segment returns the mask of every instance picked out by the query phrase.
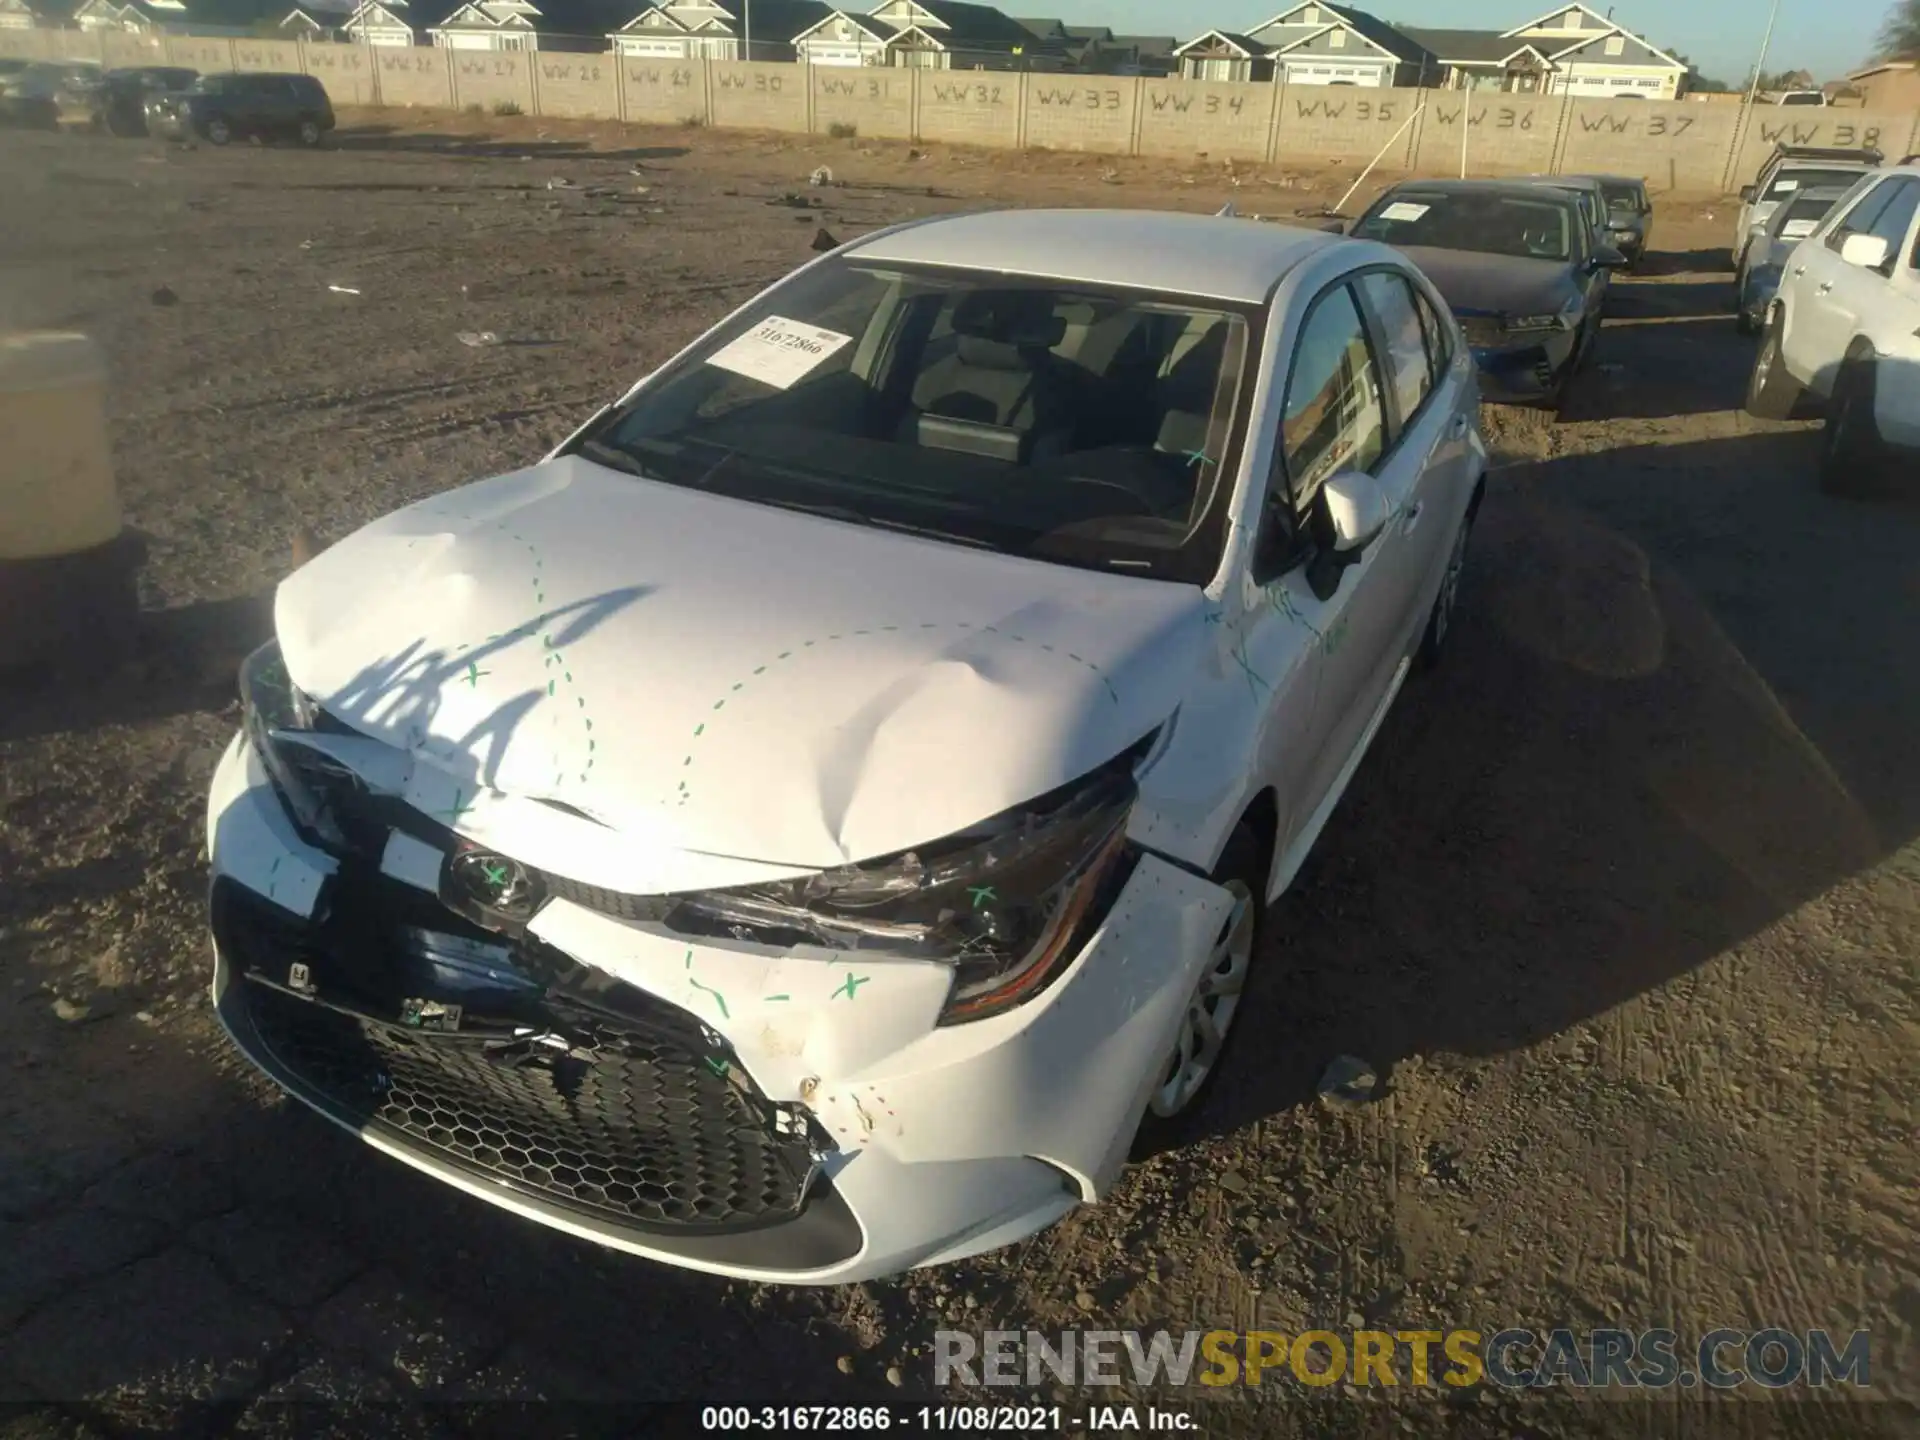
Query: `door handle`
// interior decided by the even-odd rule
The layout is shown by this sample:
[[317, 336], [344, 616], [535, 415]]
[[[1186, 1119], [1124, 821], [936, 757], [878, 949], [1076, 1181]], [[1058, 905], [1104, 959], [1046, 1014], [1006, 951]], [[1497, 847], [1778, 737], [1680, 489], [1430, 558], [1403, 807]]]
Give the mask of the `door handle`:
[[1423, 502], [1416, 502], [1406, 507], [1403, 520], [1403, 533], [1411, 533], [1417, 525], [1423, 510]]
[[1465, 436], [1469, 428], [1469, 419], [1464, 413], [1454, 416], [1451, 427], [1451, 435], [1457, 438]]

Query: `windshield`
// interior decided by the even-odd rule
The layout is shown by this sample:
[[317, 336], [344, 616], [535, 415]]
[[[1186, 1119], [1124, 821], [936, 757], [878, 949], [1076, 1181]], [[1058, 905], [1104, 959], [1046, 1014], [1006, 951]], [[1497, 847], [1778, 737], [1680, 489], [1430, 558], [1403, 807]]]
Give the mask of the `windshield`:
[[1467, 192], [1392, 191], [1352, 228], [1353, 236], [1401, 246], [1427, 247], [1565, 262], [1571, 259], [1576, 210], [1571, 194], [1565, 200]]
[[1771, 229], [1775, 235], [1785, 239], [1799, 239], [1811, 234], [1830, 211], [1840, 198], [1838, 192], [1801, 196], [1780, 207], [1773, 219]]
[[1860, 170], [1784, 169], [1775, 176], [1761, 199], [1767, 202], [1781, 202], [1801, 190], [1819, 188], [1844, 188], [1852, 185], [1859, 178]]
[[1206, 584], [1218, 565], [1226, 499], [1251, 386], [1244, 381], [1257, 312], [1208, 301], [1074, 284], [835, 259], [793, 278], [611, 413], [574, 447], [587, 458], [660, 482], [1068, 564]]
[[206, 94], [224, 94], [234, 89], [232, 82], [235, 77], [224, 75], [200, 75], [186, 87], [189, 93]]
[[1639, 215], [1642, 210], [1641, 194], [1638, 187], [1630, 184], [1603, 183], [1603, 190], [1611, 214]]

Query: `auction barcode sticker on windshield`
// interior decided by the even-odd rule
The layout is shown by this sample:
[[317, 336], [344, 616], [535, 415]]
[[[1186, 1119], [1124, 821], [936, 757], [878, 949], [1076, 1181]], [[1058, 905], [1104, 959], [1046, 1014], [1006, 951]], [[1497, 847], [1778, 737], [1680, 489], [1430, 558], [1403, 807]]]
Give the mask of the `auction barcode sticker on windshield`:
[[707, 363], [784, 390], [791, 387], [851, 341], [851, 336], [777, 316], [770, 316], [708, 357]]
[[1381, 218], [1390, 221], [1417, 221], [1427, 213], [1431, 206], [1409, 202], [1395, 202], [1384, 208], [1381, 213]]
[[1810, 219], [1798, 219], [1788, 221], [1783, 228], [1783, 238], [1803, 238], [1811, 234], [1818, 227], [1819, 221]]

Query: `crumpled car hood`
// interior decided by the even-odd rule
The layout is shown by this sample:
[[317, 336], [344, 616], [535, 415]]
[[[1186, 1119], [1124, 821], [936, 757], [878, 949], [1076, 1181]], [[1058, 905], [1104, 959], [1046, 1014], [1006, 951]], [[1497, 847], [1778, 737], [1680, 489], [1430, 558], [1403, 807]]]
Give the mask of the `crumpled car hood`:
[[1205, 650], [1203, 593], [1196, 587], [1040, 563], [652, 483], [568, 456], [433, 498], [369, 524], [286, 579], [276, 597], [276, 626], [291, 679], [343, 722], [457, 778], [512, 797], [559, 802], [618, 832], [622, 843], [816, 869], [881, 855], [937, 839], [1077, 778], [1168, 720]]
[[1569, 263], [1413, 246], [1399, 247], [1423, 271], [1455, 311], [1510, 316], [1556, 313], [1577, 290]]

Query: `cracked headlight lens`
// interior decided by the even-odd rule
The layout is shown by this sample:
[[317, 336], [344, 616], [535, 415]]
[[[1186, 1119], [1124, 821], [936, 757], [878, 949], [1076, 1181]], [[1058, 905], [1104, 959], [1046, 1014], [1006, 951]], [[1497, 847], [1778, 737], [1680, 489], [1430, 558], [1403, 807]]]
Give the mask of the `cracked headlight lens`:
[[784, 946], [805, 945], [948, 963], [955, 977], [940, 1020], [945, 1024], [975, 1020], [1013, 1008], [1038, 993], [1070, 963], [1105, 915], [1133, 869], [1137, 854], [1124, 835], [1136, 794], [1135, 768], [1152, 749], [1153, 735], [1077, 781], [937, 842], [881, 858], [787, 881], [677, 896], [662, 920], [680, 933]]
[[292, 685], [277, 641], [270, 641], [248, 656], [240, 667], [239, 682], [244, 731], [267, 771], [275, 789], [296, 828], [307, 842], [334, 850], [345, 841], [321, 797], [288, 760], [287, 747], [276, 738], [277, 734], [312, 730], [317, 712], [314, 702]]

